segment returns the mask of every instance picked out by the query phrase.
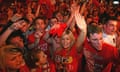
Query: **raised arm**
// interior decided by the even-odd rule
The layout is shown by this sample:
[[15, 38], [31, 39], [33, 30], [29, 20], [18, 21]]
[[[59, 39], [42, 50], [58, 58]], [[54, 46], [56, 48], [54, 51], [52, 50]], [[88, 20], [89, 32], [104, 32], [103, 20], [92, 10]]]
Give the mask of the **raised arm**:
[[86, 3], [87, 2], [83, 3], [82, 8], [81, 6], [80, 14], [83, 15], [86, 7]]
[[9, 36], [12, 32], [21, 28], [22, 27], [22, 23], [25, 21], [22, 20], [14, 23], [9, 27], [7, 29], [0, 37], [1, 41], [0, 39], [0, 45], [1, 47], [4, 43], [5, 45], [5, 42]]
[[75, 15], [75, 10], [76, 10], [78, 6], [77, 2], [73, 2], [71, 5], [70, 10], [71, 14], [67, 22], [66, 21], [67, 26], [71, 29], [74, 28], [75, 22], [74, 13]]
[[39, 4], [36, 11], [35, 16], [36, 17], [38, 17], [39, 16], [40, 6], [41, 8], [40, 4]]
[[80, 16], [82, 15], [78, 12], [80, 11], [76, 11], [75, 13], [75, 17], [76, 23], [80, 30], [80, 33], [77, 40], [76, 44], [78, 51], [81, 51], [82, 49], [82, 47], [81, 47], [86, 37], [87, 29], [87, 25], [83, 16]]

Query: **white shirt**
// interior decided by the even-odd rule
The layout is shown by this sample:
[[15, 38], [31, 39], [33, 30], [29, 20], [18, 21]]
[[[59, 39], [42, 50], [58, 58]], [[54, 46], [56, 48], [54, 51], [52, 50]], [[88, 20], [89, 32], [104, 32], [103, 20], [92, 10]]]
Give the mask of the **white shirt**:
[[103, 40], [104, 42], [109, 44], [115, 47], [116, 47], [116, 34], [112, 35], [109, 35], [103, 32]]

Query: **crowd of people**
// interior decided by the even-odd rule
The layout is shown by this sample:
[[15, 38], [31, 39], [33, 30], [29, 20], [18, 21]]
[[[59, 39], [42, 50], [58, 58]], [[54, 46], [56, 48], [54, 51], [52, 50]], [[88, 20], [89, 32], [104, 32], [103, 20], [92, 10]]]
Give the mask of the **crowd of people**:
[[1, 5], [0, 10], [0, 72], [120, 72], [120, 17], [120, 4], [113, 4], [112, 0], [108, 1], [104, 0], [37, 0], [34, 1], [26, 0], [26, 2], [22, 2], [15, 0], [14, 2], [9, 5], [3, 4]]

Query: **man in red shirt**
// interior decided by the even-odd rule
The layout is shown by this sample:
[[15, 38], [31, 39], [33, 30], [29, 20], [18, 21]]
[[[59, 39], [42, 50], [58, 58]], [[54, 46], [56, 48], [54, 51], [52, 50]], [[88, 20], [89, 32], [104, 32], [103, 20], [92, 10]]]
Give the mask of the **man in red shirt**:
[[111, 72], [112, 64], [113, 62], [117, 62], [118, 60], [119, 54], [117, 48], [114, 47], [103, 42], [102, 33], [102, 29], [100, 27], [92, 25], [88, 25], [87, 32], [87, 39], [84, 44], [84, 48], [83, 50], [86, 61], [85, 70], [85, 72]]

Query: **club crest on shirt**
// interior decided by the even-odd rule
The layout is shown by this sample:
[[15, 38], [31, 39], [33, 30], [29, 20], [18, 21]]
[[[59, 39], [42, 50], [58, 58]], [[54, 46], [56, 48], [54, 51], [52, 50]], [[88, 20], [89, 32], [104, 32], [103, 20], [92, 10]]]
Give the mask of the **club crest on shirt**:
[[63, 63], [68, 63], [66, 64], [71, 63], [72, 63], [73, 59], [72, 56], [62, 57], [64, 56], [56, 55], [55, 60], [56, 62]]

